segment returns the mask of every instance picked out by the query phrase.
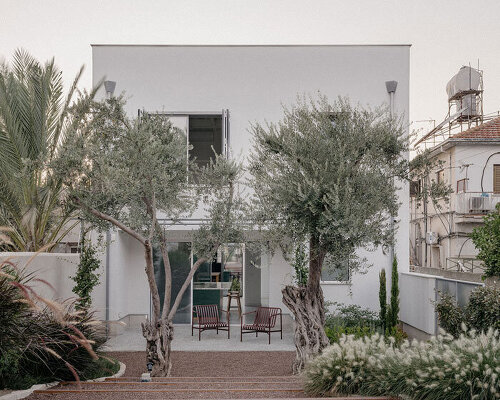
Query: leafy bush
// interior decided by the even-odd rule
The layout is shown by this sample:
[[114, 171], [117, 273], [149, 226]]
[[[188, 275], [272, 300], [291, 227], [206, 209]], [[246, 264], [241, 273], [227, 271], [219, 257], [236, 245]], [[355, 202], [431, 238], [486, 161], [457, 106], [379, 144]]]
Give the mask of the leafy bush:
[[26, 276], [11, 263], [5, 262], [0, 265], [0, 342], [0, 389], [7, 387], [14, 389], [26, 388], [33, 384], [56, 380], [73, 380], [85, 375], [86, 370], [93, 367], [97, 356], [94, 351], [103, 343], [103, 337], [97, 333], [92, 313], [87, 313], [83, 316], [79, 313], [74, 312], [73, 303], [59, 303], [40, 297], [29, 285], [31, 280], [36, 281], [34, 277]]
[[440, 300], [435, 306], [438, 315], [440, 326], [446, 331], [456, 337], [460, 335], [462, 329], [461, 327], [464, 323], [470, 328], [480, 331], [486, 331], [491, 327], [500, 331], [500, 290], [494, 287], [479, 287], [471, 292], [467, 306], [463, 309], [457, 305], [454, 298], [447, 294], [440, 294]]
[[488, 214], [483, 218], [484, 224], [481, 226], [474, 229], [471, 235], [472, 240], [476, 248], [479, 250], [477, 258], [483, 261], [485, 266], [485, 277], [500, 277], [500, 203], [496, 205], [496, 212]]
[[337, 308], [336, 312], [327, 316], [326, 321], [327, 326], [338, 324], [348, 327], [365, 326], [379, 326], [380, 324], [377, 313], [368, 309], [360, 307], [359, 305], [348, 305], [341, 303], [333, 303]]
[[325, 331], [331, 343], [338, 342], [342, 335], [354, 335], [354, 337], [359, 338], [365, 336], [371, 336], [380, 330], [380, 321], [377, 317], [378, 314], [368, 309], [365, 309], [357, 305], [347, 305], [340, 303], [333, 303], [337, 308], [336, 313], [327, 315], [325, 323]]
[[343, 336], [338, 344], [334, 343], [305, 367], [305, 388], [308, 393], [314, 395], [356, 394], [394, 396], [406, 396], [414, 400], [452, 399], [488, 399], [499, 398], [498, 387], [500, 348], [500, 339], [498, 331], [490, 329], [485, 333], [476, 334], [474, 330], [455, 339], [450, 335], [439, 335], [426, 342], [404, 341], [399, 348], [394, 345], [394, 340], [387, 341], [381, 334], [356, 340], [353, 336]]

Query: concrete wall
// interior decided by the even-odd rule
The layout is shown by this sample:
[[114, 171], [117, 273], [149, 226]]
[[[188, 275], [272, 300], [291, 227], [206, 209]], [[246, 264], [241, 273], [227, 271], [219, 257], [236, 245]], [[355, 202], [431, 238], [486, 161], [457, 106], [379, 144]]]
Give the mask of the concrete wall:
[[[23, 270], [27, 274], [33, 274], [33, 279], [42, 279], [48, 282], [53, 288], [41, 282], [31, 280], [30, 285], [40, 296], [50, 299], [64, 300], [69, 299], [76, 299], [76, 295], [71, 291], [75, 284], [71, 277], [75, 275], [79, 262], [79, 254], [61, 253], [41, 253], [37, 254], [29, 252], [19, 252], [17, 253], [0, 253], [0, 261], [9, 260], [15, 263], [19, 269]], [[100, 282], [94, 289], [92, 296], [92, 306], [96, 311], [96, 317], [99, 319], [104, 319], [106, 306], [105, 297], [105, 268], [104, 263], [101, 263], [101, 268], [97, 271], [101, 275]]]
[[[295, 103], [298, 94], [315, 95], [319, 91], [333, 101], [339, 96], [348, 96], [353, 103], [375, 106], [390, 102], [384, 81], [397, 80], [398, 85], [394, 100], [396, 112], [404, 116], [404, 122], [408, 124], [409, 98], [409, 46], [147, 46], [93, 45], [93, 83], [105, 78], [116, 82], [115, 94], [125, 93], [127, 100], [126, 110], [133, 118], [139, 110], [177, 112], [219, 112], [223, 109], [229, 109], [230, 139], [231, 155], [245, 158], [251, 150], [251, 135], [248, 130], [253, 122], [279, 121], [283, 115], [282, 104], [289, 105]], [[143, 254], [134, 252], [135, 245], [121, 238], [112, 243], [110, 285], [110, 311], [113, 320], [125, 313], [149, 311], [149, 297], [143, 269], [138, 264]], [[390, 270], [391, 260], [379, 250], [369, 254], [368, 258], [373, 267], [367, 274], [354, 274], [351, 284], [323, 285], [326, 300], [356, 303], [378, 310], [378, 273], [381, 267]], [[264, 279], [260, 290], [264, 299], [268, 296], [269, 305], [281, 306], [281, 287], [291, 280], [291, 269], [280, 256], [271, 261], [269, 271], [262, 270], [269, 278], [269, 287]], [[400, 264], [400, 271], [408, 271], [408, 227], [409, 221], [407, 188], [404, 184], [400, 194], [401, 208], [398, 217], [400, 221], [396, 251]], [[183, 127], [183, 122], [179, 120], [178, 125]], [[99, 96], [105, 96], [102, 89]]]

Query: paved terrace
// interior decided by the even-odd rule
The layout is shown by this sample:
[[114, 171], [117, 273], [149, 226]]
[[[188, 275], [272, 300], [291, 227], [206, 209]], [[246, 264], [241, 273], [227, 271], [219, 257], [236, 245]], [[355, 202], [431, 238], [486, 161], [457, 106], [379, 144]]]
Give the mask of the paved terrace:
[[[293, 339], [293, 329], [291, 324], [284, 324], [283, 329], [283, 340], [280, 340], [280, 332], [271, 333], [271, 345], [268, 344], [268, 335], [264, 333], [259, 333], [258, 337], [251, 333], [243, 334], [243, 342], [240, 342], [240, 325], [231, 325], [230, 339], [227, 339], [227, 331], [220, 331], [218, 335], [215, 330], [202, 331], [201, 336], [201, 341], [198, 340], [198, 333], [195, 328], [194, 336], [191, 336], [191, 325], [174, 325], [174, 339], [172, 343], [172, 350], [177, 351], [284, 351], [295, 351]], [[141, 328], [137, 326], [131, 326], [124, 330], [121, 334], [111, 337], [105, 344], [101, 350], [108, 352], [119, 351], [144, 351], [146, 347], [146, 341], [142, 335]]]

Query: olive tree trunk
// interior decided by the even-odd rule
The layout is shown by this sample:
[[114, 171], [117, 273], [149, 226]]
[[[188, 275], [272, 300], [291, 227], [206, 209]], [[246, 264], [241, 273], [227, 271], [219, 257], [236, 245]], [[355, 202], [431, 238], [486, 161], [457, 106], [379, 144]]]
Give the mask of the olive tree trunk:
[[169, 321], [160, 320], [155, 325], [153, 322], [149, 321], [142, 323], [142, 331], [143, 335], [146, 339], [146, 343], [147, 361], [152, 363], [152, 369], [151, 376], [160, 377], [170, 376], [171, 366], [172, 368], [171, 353], [171, 343], [173, 339], [174, 329], [173, 324]]
[[283, 298], [283, 302], [290, 310], [295, 318], [295, 325], [294, 340], [296, 348], [296, 358], [293, 365], [293, 370], [295, 374], [301, 372], [308, 360], [320, 352], [330, 343], [324, 329], [325, 319], [324, 301], [323, 294], [320, 284], [322, 263], [324, 258], [324, 254], [320, 249], [317, 240], [311, 239], [308, 284], [304, 287], [287, 286], [282, 290]]

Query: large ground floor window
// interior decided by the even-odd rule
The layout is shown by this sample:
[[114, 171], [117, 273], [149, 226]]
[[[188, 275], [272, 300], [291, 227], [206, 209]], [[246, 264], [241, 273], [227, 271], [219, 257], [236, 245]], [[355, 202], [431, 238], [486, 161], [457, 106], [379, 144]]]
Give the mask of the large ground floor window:
[[[193, 305], [210, 304], [215, 304], [219, 306], [219, 310], [227, 310], [228, 304], [227, 295], [234, 280], [239, 282], [239, 289], [240, 302], [243, 312], [252, 310], [262, 304], [263, 286], [261, 255], [260, 251], [241, 243], [233, 243], [222, 245], [214, 259], [201, 265], [194, 275], [190, 286], [183, 295], [182, 300], [173, 322], [179, 324], [187, 324], [191, 323]], [[192, 266], [196, 259], [191, 252], [191, 242], [173, 242], [168, 244], [169, 258], [172, 270], [172, 289], [171, 302], [173, 303]], [[155, 271], [155, 276], [162, 304], [165, 292], [165, 272], [160, 250], [155, 248], [153, 256]], [[231, 323], [239, 323], [239, 318], [235, 300], [231, 303]]]

